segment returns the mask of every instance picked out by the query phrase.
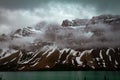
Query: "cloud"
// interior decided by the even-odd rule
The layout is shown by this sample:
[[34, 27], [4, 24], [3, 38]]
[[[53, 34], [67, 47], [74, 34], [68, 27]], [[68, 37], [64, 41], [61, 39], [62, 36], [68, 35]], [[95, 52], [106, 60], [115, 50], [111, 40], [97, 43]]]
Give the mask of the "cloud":
[[39, 6], [43, 6], [43, 5], [48, 3], [50, 0], [28, 0], [30, 1], [26, 0], [10, 0], [12, 1], [4, 0], [0, 0], [0, 7], [2, 8], [11, 9], [15, 10], [13, 9], [32, 9]]
[[11, 30], [9, 26], [4, 25], [0, 25], [0, 34], [4, 34], [3, 33], [7, 34], [11, 32]]
[[28, 11], [24, 10], [16, 10], [14, 11], [2, 9], [0, 11], [0, 19], [1, 17], [0, 22], [2, 24], [7, 24], [11, 26], [26, 26], [30, 24], [32, 24], [38, 21], [39, 19], [36, 15]]
[[[32, 48], [32, 47], [35, 48], [36, 43], [39, 42], [39, 44], [37, 45], [42, 46], [38, 48], [41, 48], [47, 45], [49, 46], [53, 45], [61, 49], [65, 48], [80, 49], [97, 48], [113, 47], [119, 47], [120, 45], [120, 35], [118, 35], [120, 32], [120, 30], [113, 31], [112, 28], [114, 26], [112, 26], [105, 24], [101, 23], [95, 24], [91, 24], [88, 31], [86, 31], [86, 27], [85, 27], [81, 29], [81, 26], [77, 27], [79, 26], [72, 28], [74, 27], [63, 27], [56, 23], [44, 23], [43, 21], [44, 27], [38, 26], [42, 28], [39, 30], [34, 30], [36, 29], [31, 30], [34, 31], [34, 34], [29, 35], [28, 37], [25, 36], [23, 37], [11, 39], [10, 37], [7, 41], [4, 42], [4, 41], [0, 43], [0, 48], [4, 48], [9, 49], [10, 47], [12, 48], [17, 46], [20, 49], [24, 49], [28, 50]], [[36, 42], [34, 46], [31, 46], [33, 42]], [[96, 30], [98, 30], [97, 32], [96, 34]]]
[[[41, 22], [41, 21], [45, 21], [52, 22], [50, 21], [57, 22], [60, 24], [62, 23], [62, 20], [67, 19], [83, 18], [91, 18], [92, 16], [96, 16], [102, 14], [108, 13], [109, 14], [119, 14], [120, 12], [119, 10], [118, 10], [120, 6], [119, 5], [120, 1], [118, 0], [28, 0], [9, 0], [11, 1], [5, 0], [0, 0], [0, 23], [1, 33], [7, 30], [12, 30], [15, 29], [23, 27], [35, 25], [35, 24]], [[1, 26], [6, 26], [5, 30], [3, 30], [4, 28]], [[11, 31], [7, 31], [9, 32]], [[8, 29], [7, 28], [8, 26]]]
[[39, 23], [39, 19], [40, 20], [38, 16], [34, 14], [29, 11], [23, 10], [18, 10], [12, 11], [10, 10], [0, 9], [0, 33], [2, 34], [3, 33], [7, 33], [12, 31], [13, 30], [17, 30], [15, 29], [22, 28], [28, 26], [30, 26], [37, 23], [38, 21]]
[[41, 20], [47, 20], [49, 19], [51, 21], [56, 20], [60, 22], [61, 20], [66, 18], [70, 19], [77, 18], [90, 18], [90, 17], [98, 15], [107, 13], [108, 14], [119, 14], [120, 12], [118, 9], [120, 8], [120, 4], [119, 6], [120, 1], [118, 0], [28, 0], [9, 0], [11, 1], [5, 0], [0, 0], [0, 24], [4, 24], [5, 25], [6, 23], [11, 25], [11, 24], [19, 26], [24, 26], [25, 24], [29, 25], [30, 24], [36, 23]]
[[120, 0], [28, 0], [30, 1], [26, 0], [9, 0], [11, 1], [5, 0], [0, 0], [0, 7], [3, 8], [16, 10], [14, 9], [26, 9], [24, 10], [29, 9], [33, 9], [39, 7], [48, 7], [49, 3], [54, 3], [58, 5], [61, 4], [67, 5], [66, 4], [72, 5], [70, 4], [77, 5], [81, 5], [85, 7], [87, 6], [90, 7], [88, 6], [92, 6], [100, 13], [109, 13], [118, 14], [120, 13], [119, 9], [120, 7], [119, 3], [120, 5]]
[[90, 7], [90, 6], [94, 7], [97, 11], [98, 14], [120, 14], [119, 7], [120, 9], [120, 5], [118, 4], [120, 4], [120, 0], [59, 0], [62, 2], [60, 3], [69, 4], [75, 4], [73, 5], [79, 4], [80, 6], [80, 4], [85, 7]]
[[[94, 34], [91, 32], [82, 32], [81, 30], [77, 29], [72, 30], [68, 29], [60, 29], [57, 34], [52, 29], [53, 29], [59, 26], [60, 27], [61, 22], [62, 24], [62, 20], [67, 19], [71, 20], [77, 18], [89, 18], [102, 14], [116, 14], [120, 15], [120, 10], [119, 12], [120, 4], [120, 0], [0, 0], [0, 34], [4, 34], [2, 33], [8, 34], [12, 31], [16, 29], [34, 25], [42, 21], [45, 21], [50, 23], [53, 22], [57, 23], [59, 24], [55, 26], [54, 24], [50, 25], [46, 25], [46, 29], [48, 29], [48, 27], [52, 27], [51, 28], [51, 31], [47, 31], [45, 30], [44, 29], [43, 34], [38, 34], [37, 36], [33, 37], [27, 37], [19, 39], [14, 39], [13, 41], [9, 41], [4, 43], [0, 43], [0, 48], [4, 46], [4, 48], [9, 46], [10, 45], [16, 43], [14, 44], [20, 43], [16, 46], [20, 46], [23, 45], [23, 47], [25, 43], [27, 43], [26, 46], [29, 46], [29, 43], [39, 37], [44, 41], [48, 42], [50, 41], [59, 47], [65, 48], [64, 47], [76, 48], [95, 47], [101, 47], [110, 46], [114, 46], [119, 45], [120, 41], [119, 35], [118, 35], [120, 31], [116, 32], [112, 32], [107, 29], [109, 28], [104, 28], [107, 26], [103, 24], [92, 25], [93, 28], [90, 29], [94, 30], [98, 29], [105, 30], [105, 32], [103, 35], [103, 36], [98, 37], [96, 36], [91, 38], [91, 36]], [[107, 38], [107, 41], [103, 43], [102, 41], [97, 41], [103, 38]], [[57, 39], [54, 38], [57, 36]], [[96, 25], [97, 27], [97, 28], [95, 27]]]
[[[50, 25], [47, 27], [46, 28], [44, 32], [45, 32], [43, 36], [44, 36], [44, 39], [42, 39], [46, 42], [49, 42], [54, 43], [57, 47], [62, 48], [67, 48], [65, 47], [75, 49], [90, 48], [99, 48], [112, 47], [116, 47], [120, 46], [120, 35], [118, 35], [120, 32], [120, 30], [113, 31], [112, 28], [113, 26], [101, 23], [99, 23], [94, 25], [95, 24], [88, 26], [90, 27], [89, 31], [86, 31], [84, 28], [82, 31], [81, 27], [76, 28], [64, 27], [66, 28], [62, 27], [61, 27], [58, 25]], [[92, 31], [97, 30], [98, 30], [97, 33]], [[115, 35], [117, 36], [114, 36]]]
[[29, 26], [35, 25], [36, 24], [42, 21], [52, 22], [56, 22], [60, 24], [61, 24], [64, 19], [68, 19], [83, 18], [90, 18], [95, 15], [96, 15], [95, 9], [92, 7], [91, 6], [91, 10], [87, 7], [83, 7], [79, 5], [72, 5], [66, 4], [68, 5], [60, 4], [58, 5], [52, 2], [53, 3], [49, 3], [48, 6], [49, 7], [38, 7], [32, 10], [28, 10], [18, 9], [19, 10], [15, 9], [17, 10], [5, 9], [0, 9], [0, 26], [4, 25], [7, 26], [8, 26], [8, 30], [11, 30], [24, 27]]

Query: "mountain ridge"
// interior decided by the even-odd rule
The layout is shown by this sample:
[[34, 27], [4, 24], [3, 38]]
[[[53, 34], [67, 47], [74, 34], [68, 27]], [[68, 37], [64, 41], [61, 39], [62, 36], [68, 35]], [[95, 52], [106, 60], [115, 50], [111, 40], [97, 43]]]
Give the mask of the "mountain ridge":
[[120, 70], [120, 49], [119, 34], [118, 34], [120, 30], [120, 16], [114, 15], [99, 15], [101, 16], [96, 16], [91, 19], [76, 19], [71, 21], [67, 20], [63, 20], [62, 26], [55, 24], [48, 24], [44, 22], [37, 25], [38, 26], [32, 27], [26, 27], [22, 29], [18, 29], [15, 31], [7, 35], [5, 34], [0, 35], [0, 71], [20, 71], [49, 70]]

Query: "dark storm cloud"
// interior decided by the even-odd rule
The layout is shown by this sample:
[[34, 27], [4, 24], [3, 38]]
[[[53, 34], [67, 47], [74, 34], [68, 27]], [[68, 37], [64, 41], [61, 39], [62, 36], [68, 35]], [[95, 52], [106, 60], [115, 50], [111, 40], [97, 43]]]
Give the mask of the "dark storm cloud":
[[8, 0], [10, 1], [6, 0], [0, 0], [0, 7], [10, 9], [29, 9], [39, 6], [43, 6], [43, 4], [46, 4], [50, 1], [48, 0]]
[[116, 14], [120, 14], [119, 7], [120, 9], [120, 0], [85, 0], [87, 1], [83, 3], [87, 5], [88, 4], [95, 7], [98, 13], [103, 13]]
[[54, 2], [54, 3], [59, 5], [59, 3], [63, 3], [63, 5], [68, 4], [79, 4], [85, 6], [94, 6], [92, 7], [96, 8], [97, 11], [102, 13], [113, 12], [111, 13], [115, 14], [113, 13], [120, 14], [119, 7], [120, 9], [120, 7], [119, 3], [120, 5], [120, 0], [8, 0], [10, 1], [6, 0], [0, 0], [0, 7], [4, 8], [13, 9], [32, 9], [36, 7], [41, 6], [39, 7], [47, 6], [49, 3]]
[[30, 26], [40, 22], [41, 21], [55, 21], [61, 24], [64, 19], [69, 19], [71, 20], [77, 18], [90, 18], [94, 16], [96, 16], [102, 14], [120, 14], [120, 9], [119, 11], [120, 5], [120, 0], [0, 0], [0, 33], [6, 32], [10, 32], [7, 30], [13, 30], [13, 28], [17, 28], [29, 26], [30, 24]]
[[[33, 25], [38, 23], [42, 21], [49, 21], [47, 22], [54, 21], [60, 23], [65, 19], [85, 18], [90, 18], [97, 15], [104, 14], [119, 14], [120, 16], [120, 9], [119, 11], [120, 5], [120, 0], [0, 0], [0, 34], [4, 34], [2, 33], [8, 34], [15, 29], [24, 27]], [[79, 43], [81, 40], [85, 41], [88, 37], [88, 33], [82, 33], [75, 30], [75, 31], [72, 32], [73, 34], [72, 38], [76, 40], [73, 41], [75, 42], [75, 46], [82, 43]], [[67, 45], [71, 42], [67, 42], [69, 41], [66, 36], [68, 36], [70, 31], [67, 32], [62, 30], [60, 34], [66, 37], [65, 40], [61, 41], [61, 39], [57, 39], [59, 40], [55, 42], [58, 43], [61, 47], [61, 44]], [[95, 39], [90, 39], [93, 40], [89, 42], [84, 46], [91, 46], [91, 43], [94, 47], [93, 43], [96, 43], [98, 46], [99, 44], [103, 45], [103, 43], [99, 42]], [[108, 38], [114, 38], [113, 36], [117, 34], [119, 34], [119, 32], [114, 33], [108, 32], [111, 34], [105, 34], [107, 36], [112, 36]], [[117, 43], [116, 40], [117, 38], [118, 43], [120, 40], [118, 39], [119, 35], [117, 36], [115, 36], [115, 40], [113, 42]], [[26, 38], [24, 39], [23, 39], [23, 44], [25, 43], [27, 42], [25, 41], [30, 39]], [[47, 34], [52, 34], [57, 36], [55, 32], [55, 34], [52, 33], [55, 31], [50, 31], [52, 32]], [[22, 43], [22, 42], [21, 42], [17, 40], [16, 42]], [[51, 38], [51, 36], [50, 35], [50, 40], [53, 41]], [[108, 43], [104, 44], [106, 45], [110, 44]], [[46, 32], [51, 32], [49, 31], [43, 31]], [[80, 35], [76, 35], [79, 33], [80, 33]], [[102, 26], [101, 24], [100, 27]], [[50, 29], [53, 30], [55, 29]], [[47, 37], [49, 38], [48, 35]], [[48, 27], [50, 27], [49, 25]], [[104, 25], [103, 27], [105, 27]], [[107, 31], [105, 32], [107, 33]], [[14, 40], [13, 42], [15, 42]], [[78, 43], [76, 43], [77, 41]], [[79, 45], [78, 47], [80, 47]], [[81, 38], [82, 37], [84, 38]]]
[[65, 3], [69, 3], [68, 2], [72, 4], [81, 4], [83, 6], [89, 6], [87, 7], [92, 6], [95, 8], [96, 8], [96, 9], [98, 13], [102, 13], [105, 14], [103, 13], [116, 14], [120, 14], [120, 9], [119, 11], [120, 5], [120, 0], [64, 0]]

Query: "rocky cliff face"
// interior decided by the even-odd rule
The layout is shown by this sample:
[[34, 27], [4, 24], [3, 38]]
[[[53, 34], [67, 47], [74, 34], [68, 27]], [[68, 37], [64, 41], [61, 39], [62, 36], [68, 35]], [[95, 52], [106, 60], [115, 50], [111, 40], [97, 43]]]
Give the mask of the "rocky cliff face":
[[55, 25], [49, 25], [44, 22], [39, 24], [35, 28], [29, 27], [21, 29], [19, 29], [7, 35], [4, 34], [0, 36], [0, 70], [3, 71], [11, 70], [15, 71], [20, 70], [24, 71], [39, 70], [120, 70], [120, 37], [118, 33], [119, 33], [120, 29], [120, 16], [108, 15], [100, 15], [102, 16], [98, 16], [91, 18], [93, 19], [76, 19], [71, 21], [67, 20], [63, 20], [62, 26], [54, 24]]
[[[120, 24], [120, 15], [102, 15], [98, 16], [91, 17], [93, 18], [91, 19], [76, 19], [71, 21], [66, 19], [67, 20], [63, 20], [62, 25], [63, 26], [67, 26], [65, 27], [70, 26], [79, 26], [84, 25], [88, 26], [93, 24], [102, 23], [114, 26], [118, 26], [119, 26]], [[120, 29], [119, 27], [117, 27], [118, 28]], [[116, 28], [116, 27], [113, 27], [115, 28]]]
[[63, 50], [55, 49], [50, 49], [46, 51], [42, 51], [30, 52], [25, 53], [21, 51], [17, 51], [14, 53], [5, 57], [2, 57], [0, 60], [0, 70], [24, 70], [22, 71], [31, 70], [119, 70], [120, 68], [120, 48], [105, 48], [101, 49], [93, 49], [81, 51], [77, 51], [70, 49], [61, 49]]
[[89, 19], [77, 19], [70, 21], [66, 19], [67, 20], [63, 20], [62, 25], [63, 27], [72, 26], [82, 26], [86, 25], [89, 21]]

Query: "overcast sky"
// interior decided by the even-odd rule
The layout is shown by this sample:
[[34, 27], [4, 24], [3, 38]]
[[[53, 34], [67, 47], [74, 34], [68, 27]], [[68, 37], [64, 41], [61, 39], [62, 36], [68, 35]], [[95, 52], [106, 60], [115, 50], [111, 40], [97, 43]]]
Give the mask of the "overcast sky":
[[11, 27], [17, 28], [21, 27], [30, 26], [35, 24], [41, 21], [45, 21], [43, 20], [50, 21], [55, 21], [61, 24], [62, 20], [67, 19], [84, 18], [92, 18], [90, 17], [102, 14], [115, 14], [119, 15], [120, 13], [120, 0], [0, 0], [0, 31], [3, 31], [0, 33], [10, 30]]

